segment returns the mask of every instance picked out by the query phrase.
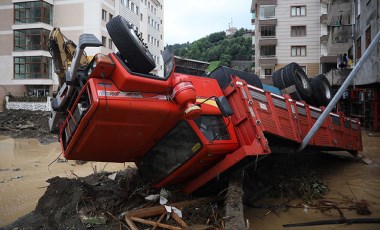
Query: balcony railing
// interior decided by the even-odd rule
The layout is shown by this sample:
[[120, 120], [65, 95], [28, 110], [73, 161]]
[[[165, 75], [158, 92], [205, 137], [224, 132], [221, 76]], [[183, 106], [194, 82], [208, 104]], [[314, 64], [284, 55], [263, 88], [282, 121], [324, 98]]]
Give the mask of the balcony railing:
[[259, 45], [262, 46], [264, 46], [277, 45], [277, 41], [276, 37], [270, 36], [266, 37], [261, 37], [259, 41]]
[[275, 65], [277, 64], [277, 60], [276, 55], [264, 55], [266, 56], [261, 56], [259, 60], [259, 64], [262, 65]]

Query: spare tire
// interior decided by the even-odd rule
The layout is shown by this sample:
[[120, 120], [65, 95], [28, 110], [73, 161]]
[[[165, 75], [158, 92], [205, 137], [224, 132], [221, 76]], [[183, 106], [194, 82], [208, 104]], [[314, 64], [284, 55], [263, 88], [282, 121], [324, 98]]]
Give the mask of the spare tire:
[[126, 59], [128, 66], [132, 71], [145, 74], [151, 72], [155, 67], [155, 61], [152, 55], [142, 41], [138, 38], [131, 25], [126, 19], [119, 15], [110, 20], [106, 25], [108, 32], [114, 43], [118, 49], [122, 57]]
[[273, 73], [272, 78], [273, 85], [281, 90], [285, 88], [286, 88], [286, 87], [281, 75], [282, 75], [283, 68], [282, 68], [278, 70]]
[[293, 62], [287, 65], [283, 68], [283, 79], [286, 86], [287, 87], [294, 85], [295, 85], [298, 92], [301, 98], [302, 99], [306, 101], [310, 99], [312, 95], [312, 91], [309, 80], [306, 74], [303, 70], [298, 64]]
[[324, 74], [320, 74], [315, 77], [311, 79], [310, 80], [311, 85], [313, 93], [312, 97], [318, 106], [327, 106], [331, 99], [333, 94], [331, 86], [328, 80]]
[[224, 66], [220, 66], [211, 72], [208, 76], [208, 77], [216, 79], [218, 82], [220, 87], [223, 89], [228, 86], [232, 79], [231, 76], [233, 75], [238, 77], [243, 80], [248, 84], [259, 88], [263, 88], [263, 85], [258, 75], [251, 73], [234, 69]]

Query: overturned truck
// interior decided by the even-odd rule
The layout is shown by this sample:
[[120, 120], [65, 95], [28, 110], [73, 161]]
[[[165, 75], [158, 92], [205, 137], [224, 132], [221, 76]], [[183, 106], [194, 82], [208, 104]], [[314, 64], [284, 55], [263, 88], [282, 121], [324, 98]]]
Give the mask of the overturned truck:
[[[81, 35], [71, 67], [66, 72], [64, 81], [59, 91], [52, 101], [52, 114], [49, 121], [51, 131], [59, 124], [59, 137], [65, 158], [72, 160], [112, 162], [135, 162], [141, 173], [151, 180], [156, 187], [182, 184], [182, 190], [187, 193], [192, 193], [208, 183], [224, 176], [236, 169], [243, 167], [275, 151], [296, 149], [322, 112], [324, 107], [319, 108], [291, 98], [288, 94], [278, 95], [265, 90], [257, 76], [228, 71], [222, 71], [206, 76], [194, 76], [175, 72], [174, 58], [168, 49], [163, 52], [164, 68], [164, 76], [157, 76], [150, 73], [155, 67], [155, 63], [146, 47], [130, 25], [124, 18], [116, 16], [107, 25], [108, 32], [119, 50], [119, 53], [97, 54], [87, 66], [81, 66], [79, 61], [86, 47], [101, 46], [101, 42], [92, 35], [87, 34]], [[307, 147], [323, 150], [342, 150], [356, 153], [362, 149], [360, 124], [358, 120], [346, 117], [341, 113], [330, 113]], [[58, 116], [64, 119], [59, 123]]]

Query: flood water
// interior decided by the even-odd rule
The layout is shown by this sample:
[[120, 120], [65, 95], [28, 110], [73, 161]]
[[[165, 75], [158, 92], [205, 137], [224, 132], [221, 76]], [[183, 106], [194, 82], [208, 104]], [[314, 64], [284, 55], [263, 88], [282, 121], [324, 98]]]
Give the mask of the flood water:
[[[34, 139], [16, 139], [0, 136], [0, 227], [8, 224], [20, 217], [34, 210], [39, 198], [43, 195], [48, 185], [46, 180], [55, 176], [75, 178], [89, 175], [94, 172], [95, 167], [98, 172], [103, 170], [108, 171], [116, 171], [124, 169], [128, 166], [123, 164], [90, 163], [79, 165], [72, 161], [57, 163], [49, 164], [57, 158], [61, 151], [58, 143], [43, 145]], [[380, 218], [380, 137], [369, 137], [363, 133], [364, 153], [376, 163], [370, 166], [356, 161], [347, 154], [343, 153], [344, 158], [331, 155], [319, 155], [305, 159], [306, 163], [322, 177], [324, 183], [328, 185], [330, 191], [324, 199], [339, 202], [343, 201], [344, 197], [349, 199], [366, 200], [370, 205], [369, 209], [373, 213], [368, 216], [361, 216], [350, 210], [342, 210], [346, 218]], [[322, 213], [317, 210], [300, 208], [280, 209], [270, 212], [270, 209], [257, 209], [246, 207], [244, 216], [250, 221], [250, 229], [266, 230], [283, 229], [282, 224], [296, 223], [312, 221], [338, 219], [340, 214], [336, 211]], [[380, 229], [380, 224], [359, 224], [343, 225], [326, 225], [310, 227], [286, 228], [291, 229]], [[257, 204], [284, 204], [283, 200], [279, 199], [273, 200], [258, 200]], [[297, 204], [302, 201], [292, 201], [292, 204]]]
[[[128, 165], [112, 163], [89, 163], [82, 165], [75, 164], [75, 161], [61, 161], [61, 163], [54, 163], [48, 166], [52, 162], [58, 157], [61, 152], [59, 144], [55, 143], [44, 145], [40, 144], [38, 140], [34, 139], [16, 139], [0, 136], [0, 227], [11, 223], [20, 217], [34, 210], [39, 199], [44, 193], [48, 184], [46, 180], [55, 176], [75, 178], [77, 176], [81, 177], [92, 174], [95, 169], [98, 173], [103, 170], [108, 171], [118, 171], [127, 167]], [[63, 155], [59, 158], [63, 159]]]
[[[372, 213], [371, 215], [359, 215], [353, 210], [341, 210], [346, 218], [380, 218], [380, 137], [369, 137], [367, 133], [363, 133], [363, 143], [364, 149], [362, 153], [375, 163], [371, 165], [367, 165], [361, 162], [358, 162], [345, 152], [339, 153], [339, 157], [327, 154], [323, 155], [319, 154], [305, 159], [305, 165], [309, 165], [314, 170], [318, 173], [330, 190], [323, 199], [340, 203], [349, 200], [357, 201], [365, 200], [370, 204], [369, 209]], [[324, 213], [314, 209], [294, 208], [286, 209], [277, 209], [271, 212], [271, 209], [267, 209], [245, 208], [245, 217], [250, 221], [250, 229], [264, 230], [279, 229], [305, 229], [309, 230], [342, 229], [358, 230], [367, 229], [380, 229], [380, 224], [355, 224], [349, 225], [345, 224], [335, 225], [324, 225], [308, 227], [301, 227], [285, 228], [281, 226], [284, 224], [299, 223], [324, 220], [334, 220], [340, 218], [339, 212], [335, 210]], [[284, 200], [279, 199], [271, 200], [258, 200], [256, 204], [279, 205], [286, 203]], [[290, 203], [295, 205], [303, 201], [291, 201]], [[350, 205], [348, 204], [341, 204], [340, 207]]]

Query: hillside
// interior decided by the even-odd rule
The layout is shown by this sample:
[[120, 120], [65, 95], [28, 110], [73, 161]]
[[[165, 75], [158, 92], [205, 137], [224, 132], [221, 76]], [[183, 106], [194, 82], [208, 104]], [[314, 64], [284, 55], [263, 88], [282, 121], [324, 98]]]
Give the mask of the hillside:
[[248, 30], [241, 28], [232, 36], [227, 36], [225, 32], [219, 32], [213, 33], [205, 37], [190, 43], [179, 44], [169, 45], [169, 47], [174, 54], [181, 57], [216, 63], [216, 66], [220, 65], [224, 65], [229, 66], [232, 60], [239, 60], [248, 61], [252, 60], [253, 51], [252, 48], [252, 38], [249, 36], [244, 36]]

